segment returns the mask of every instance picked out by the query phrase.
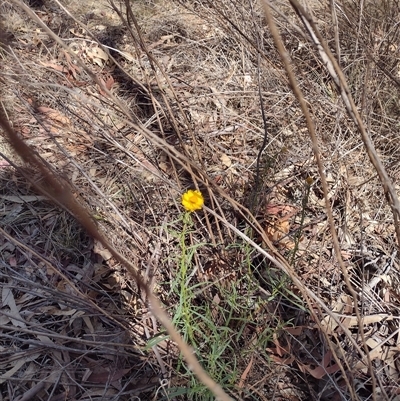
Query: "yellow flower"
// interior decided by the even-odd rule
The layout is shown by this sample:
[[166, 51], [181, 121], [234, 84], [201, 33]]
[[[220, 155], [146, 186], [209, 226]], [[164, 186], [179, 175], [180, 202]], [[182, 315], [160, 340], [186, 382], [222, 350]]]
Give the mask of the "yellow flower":
[[196, 190], [187, 190], [182, 196], [182, 204], [187, 211], [192, 212], [201, 209], [204, 203], [204, 199], [203, 196], [200, 191]]

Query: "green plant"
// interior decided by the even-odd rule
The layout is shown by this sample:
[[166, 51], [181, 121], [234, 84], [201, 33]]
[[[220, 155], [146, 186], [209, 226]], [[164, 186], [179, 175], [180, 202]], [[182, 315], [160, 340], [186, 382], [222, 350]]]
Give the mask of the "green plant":
[[[196, 235], [196, 229], [190, 211], [181, 216], [181, 229], [169, 230], [170, 234], [175, 237], [178, 245], [174, 262], [177, 267], [169, 292], [170, 297], [177, 301], [173, 313], [173, 322], [189, 345], [193, 347], [200, 362], [209, 375], [227, 391], [237, 390], [241, 375], [246, 366], [248, 358], [255, 353], [265, 355], [265, 349], [272, 340], [274, 335], [286, 323], [280, 323], [279, 319], [266, 317], [268, 313], [266, 305], [270, 300], [261, 299], [256, 293], [259, 285], [252, 272], [251, 265], [253, 250], [246, 243], [229, 245], [228, 250], [242, 255], [242, 262], [240, 266], [232, 266], [231, 269], [241, 273], [241, 277], [231, 281], [217, 280], [211, 283], [197, 279], [196, 254], [209, 244], [193, 242]], [[210, 400], [214, 399], [210, 390], [199, 381], [179, 356], [176, 371], [183, 375], [187, 388], [175, 387], [169, 389], [169, 397], [183, 395], [190, 400]], [[272, 296], [277, 296], [280, 292], [278, 287]], [[272, 325], [265, 325], [265, 321], [269, 321]]]

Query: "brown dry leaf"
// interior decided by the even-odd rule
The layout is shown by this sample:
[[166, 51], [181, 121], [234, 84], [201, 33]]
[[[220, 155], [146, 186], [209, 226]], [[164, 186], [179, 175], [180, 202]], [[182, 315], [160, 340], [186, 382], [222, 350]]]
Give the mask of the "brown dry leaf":
[[269, 354], [269, 356], [275, 363], [283, 365], [290, 365], [295, 359], [295, 357], [293, 356], [282, 357], [282, 358], [274, 354]]
[[116, 382], [120, 379], [131, 370], [130, 368], [126, 369], [119, 369], [110, 371], [109, 369], [100, 366], [96, 366], [93, 371], [88, 378], [87, 382], [93, 383], [104, 384]]
[[285, 327], [283, 330], [294, 336], [299, 336], [303, 331], [305, 327], [303, 326], [298, 326], [294, 327]]
[[39, 340], [40, 341], [44, 344], [52, 346], [55, 346], [55, 343], [47, 336], [39, 334], [36, 335]]
[[66, 67], [50, 62], [41, 62], [42, 65], [46, 67], [48, 67], [60, 72], [67, 73], [68, 71]]
[[85, 38], [86, 37], [86, 33], [83, 28], [72, 28], [68, 31], [70, 31], [70, 33], [77, 37], [81, 38]]
[[168, 172], [170, 169], [168, 164], [164, 162], [160, 162], [159, 164], [159, 168], [165, 173], [169, 173]]
[[161, 36], [160, 40], [149, 45], [148, 44], [148, 49], [151, 50], [158, 47], [163, 44], [166, 43], [168, 44], [170, 41], [170, 40], [174, 38], [176, 36], [173, 34], [169, 34], [171, 35], [167, 35]]
[[85, 315], [86, 312], [81, 310], [82, 311], [77, 311], [70, 319], [69, 324], [71, 325], [76, 319], [81, 317]]
[[86, 50], [86, 53], [91, 62], [94, 63], [101, 67], [105, 66], [104, 65], [108, 60], [108, 55], [104, 50], [99, 47], [93, 47], [95, 48], [90, 48]]
[[293, 241], [287, 236], [290, 230], [290, 223], [286, 220], [281, 220], [271, 225], [266, 228], [266, 233], [269, 239], [273, 242], [277, 242], [279, 246], [283, 247], [287, 249], [293, 249], [295, 245]]
[[76, 314], [76, 309], [70, 309], [62, 310], [56, 307], [52, 306], [47, 306], [49, 307], [44, 307], [38, 308], [38, 311], [41, 313], [54, 316], [69, 316], [74, 314], [75, 312]]
[[378, 342], [372, 338], [366, 339], [366, 344], [372, 349], [370, 353], [369, 352], [371, 360], [375, 359], [379, 359], [386, 362], [387, 364], [394, 365], [394, 358], [400, 353], [400, 349], [398, 347], [390, 346], [383, 346]]
[[266, 350], [270, 352], [271, 354], [269, 355], [272, 360], [277, 363], [287, 365], [291, 364], [295, 359], [291, 354], [290, 344], [283, 346], [280, 345], [279, 340], [275, 334], [274, 337], [273, 341], [276, 347], [274, 348], [267, 348]]
[[283, 206], [281, 205], [276, 205], [270, 204], [266, 206], [266, 212], [267, 214], [272, 216], [277, 215], [283, 210]]
[[52, 120], [57, 124], [63, 126], [69, 126], [70, 122], [69, 118], [62, 114], [57, 110], [49, 108], [44, 106], [41, 106], [37, 108], [37, 112], [38, 111], [44, 115], [47, 119]]
[[91, 321], [89, 317], [90, 316], [83, 316], [82, 318], [85, 323], [87, 326], [89, 330], [90, 334], [94, 334], [95, 332], [95, 330]]
[[[266, 232], [268, 236], [269, 239], [274, 242], [278, 241], [279, 239], [283, 237], [285, 228], [285, 225], [287, 225], [287, 229], [288, 228], [288, 224], [284, 224], [280, 228], [279, 225], [274, 224], [274, 225], [268, 226], [266, 230]], [[283, 222], [286, 223], [288, 222]]]
[[112, 90], [111, 89], [115, 82], [112, 76], [110, 75], [108, 75], [106, 81], [105, 80], [105, 85], [108, 90]]
[[[380, 322], [384, 320], [389, 321], [389, 320], [393, 320], [394, 317], [392, 315], [381, 313], [383, 314], [377, 314], [365, 316], [362, 319], [362, 323], [364, 326]], [[347, 327], [353, 327], [358, 326], [357, 317], [355, 316], [350, 316], [352, 317], [345, 318], [343, 322], [343, 324]]]
[[247, 366], [241, 376], [240, 379], [238, 386], [239, 388], [243, 388], [247, 377], [252, 367], [253, 363], [253, 356], [251, 356], [251, 358]]
[[352, 299], [349, 295], [343, 294], [335, 304], [332, 310], [332, 314], [337, 318], [335, 319], [329, 315], [325, 316], [323, 320], [320, 322], [320, 326], [328, 335], [332, 335], [336, 329], [339, 325], [336, 320], [340, 321], [344, 320], [337, 316], [337, 314], [343, 315], [351, 313], [353, 310], [353, 304]]
[[[9, 317], [5, 315], [0, 313], [0, 325], [5, 325], [9, 323], [10, 322], [10, 318]], [[2, 349], [0, 346], [0, 351], [2, 351]]]
[[230, 158], [225, 154], [222, 154], [220, 157], [220, 159], [223, 165], [224, 165], [229, 168], [232, 164], [232, 162]]
[[26, 324], [25, 324], [23, 319], [19, 312], [19, 308], [17, 307], [16, 303], [11, 287], [7, 285], [4, 285], [2, 289], [2, 302], [3, 306], [8, 306], [10, 310], [8, 313], [11, 320], [12, 324], [16, 327], [26, 328]]
[[69, 69], [69, 71], [73, 76], [76, 81], [77, 77], [77, 73], [80, 73], [81, 71], [80, 67], [75, 64], [74, 64], [69, 53], [65, 51], [63, 51], [64, 57], [66, 58]]
[[272, 242], [278, 242], [279, 246], [283, 247], [287, 249], [292, 249], [295, 245], [293, 241], [287, 235], [290, 230], [290, 225], [289, 221], [297, 212], [297, 208], [293, 206], [285, 204], [268, 204], [265, 209], [265, 213], [268, 221], [272, 220], [268, 216], [273, 216], [273, 219], [269, 226], [265, 229], [267, 235]]
[[276, 347], [276, 353], [281, 357], [286, 354], [290, 354], [290, 343], [285, 347], [284, 347], [280, 345], [278, 337], [276, 333], [274, 333], [273, 337], [273, 341]]
[[104, 248], [100, 243], [101, 242], [95, 241], [93, 250], [94, 252], [102, 257], [104, 261], [109, 261], [107, 260], [111, 259], [112, 255], [109, 250]]
[[36, 359], [40, 356], [41, 356], [40, 353], [35, 353], [25, 357], [22, 357], [16, 360], [14, 365], [10, 370], [6, 371], [0, 375], [0, 384], [2, 384], [8, 380], [20, 369], [28, 362], [32, 361]]
[[271, 216], [275, 216], [279, 214], [283, 216], [279, 219], [282, 220], [287, 220], [297, 213], [297, 208], [293, 206], [285, 204], [281, 205], [282, 204], [268, 204], [266, 207], [266, 214]]
[[318, 366], [315, 368], [310, 367], [312, 366], [302, 364], [298, 362], [297, 362], [300, 369], [303, 373], [309, 372], [314, 378], [318, 379], [322, 379], [326, 374], [332, 374], [340, 370], [339, 366], [336, 363], [330, 366], [328, 366], [332, 360], [332, 352], [328, 351], [323, 358], [322, 362], [323, 363]]
[[350, 252], [345, 250], [341, 250], [341, 255], [344, 261], [346, 261], [350, 260], [353, 256], [354, 255]]
[[[115, 82], [112, 76], [108, 74], [105, 81], [101, 76], [98, 76], [99, 81], [108, 89], [106, 90], [111, 90], [111, 89]], [[108, 96], [107, 93], [102, 90], [100, 86], [100, 92], [104, 97]]]

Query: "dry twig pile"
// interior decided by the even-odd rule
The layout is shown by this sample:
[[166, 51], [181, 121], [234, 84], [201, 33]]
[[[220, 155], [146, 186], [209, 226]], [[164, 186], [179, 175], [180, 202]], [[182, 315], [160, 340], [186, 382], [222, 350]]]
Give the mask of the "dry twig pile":
[[[9, 0], [1, 2], [1, 117], [4, 134], [0, 156], [1, 208], [0, 223], [0, 393], [3, 400], [51, 400], [212, 399], [212, 395], [249, 400], [400, 400], [399, 270], [396, 239], [399, 234], [399, 95], [400, 77], [399, 2], [388, 0], [362, 2], [362, 8], [350, 2], [277, 1], [271, 5], [250, 1], [98, 1], [95, 8], [74, 0], [23, 1]], [[198, 213], [184, 213], [179, 199], [188, 188], [201, 190], [206, 206]]]

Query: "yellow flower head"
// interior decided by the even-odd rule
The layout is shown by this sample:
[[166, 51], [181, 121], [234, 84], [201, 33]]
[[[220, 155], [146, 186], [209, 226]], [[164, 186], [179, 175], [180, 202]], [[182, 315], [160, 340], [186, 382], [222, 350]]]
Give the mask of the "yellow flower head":
[[204, 204], [204, 200], [203, 196], [200, 191], [196, 190], [187, 190], [182, 196], [182, 204], [187, 211], [192, 212], [196, 210], [200, 210]]

